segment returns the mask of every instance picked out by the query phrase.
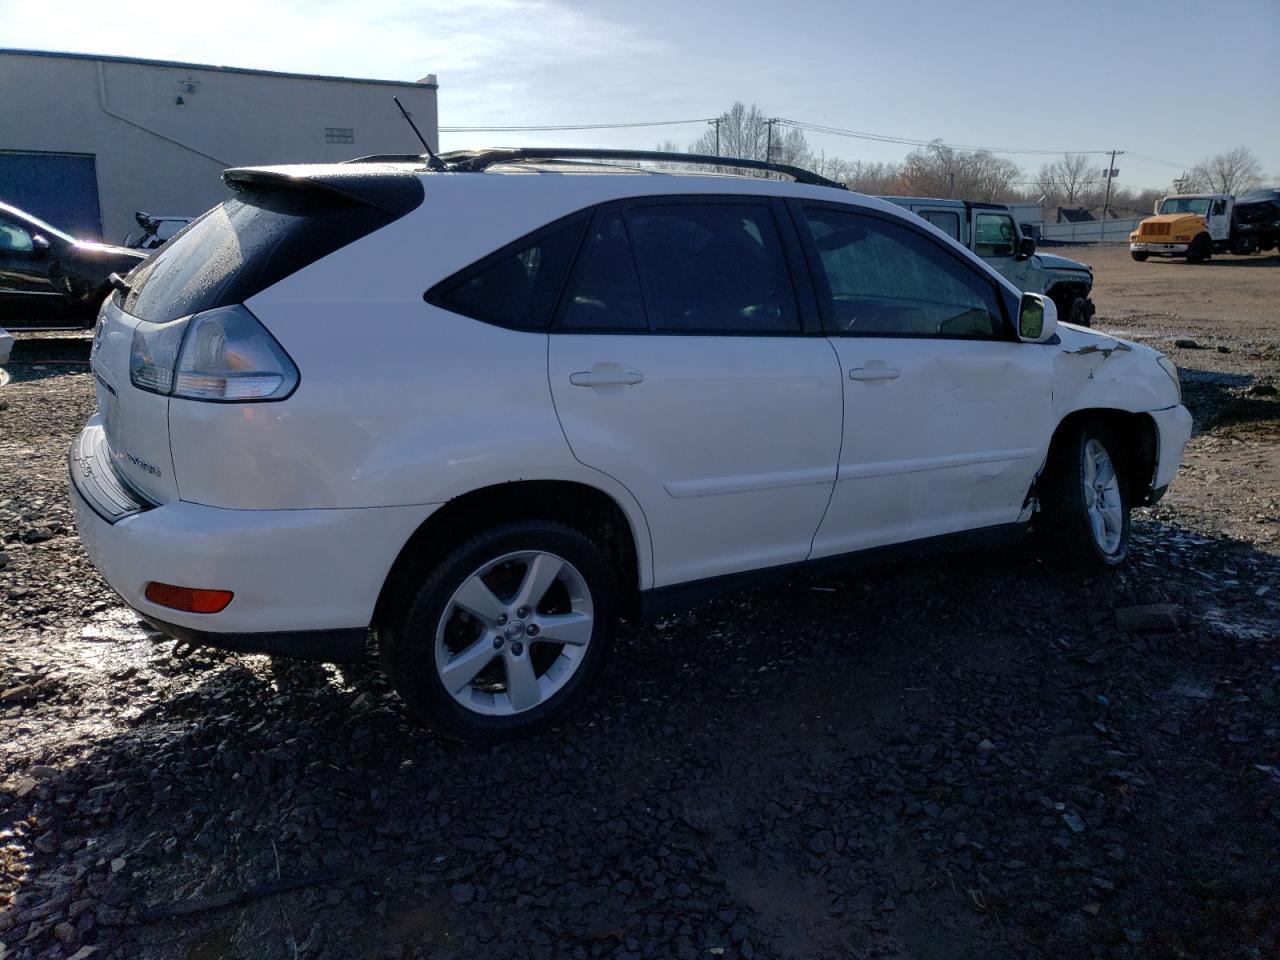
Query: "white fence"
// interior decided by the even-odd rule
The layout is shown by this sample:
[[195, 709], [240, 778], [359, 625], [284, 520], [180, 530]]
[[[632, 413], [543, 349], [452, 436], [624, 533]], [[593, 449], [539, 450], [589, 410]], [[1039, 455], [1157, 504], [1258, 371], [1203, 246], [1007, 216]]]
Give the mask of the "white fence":
[[1043, 222], [1039, 224], [1041, 239], [1051, 241], [1085, 243], [1108, 242], [1127, 242], [1129, 233], [1136, 229], [1141, 219], [1089, 221], [1074, 223], [1053, 223]]

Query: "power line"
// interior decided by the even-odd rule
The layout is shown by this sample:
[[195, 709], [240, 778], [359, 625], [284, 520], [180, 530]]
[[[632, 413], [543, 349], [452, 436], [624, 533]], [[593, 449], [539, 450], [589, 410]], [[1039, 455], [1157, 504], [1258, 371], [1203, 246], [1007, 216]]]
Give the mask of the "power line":
[[926, 140], [851, 130], [783, 118], [777, 121], [809, 131], [856, 139], [916, 146], [929, 146], [939, 142], [942, 146], [958, 149], [978, 150], [995, 153], [1049, 155], [1060, 155], [1064, 153], [1071, 153], [1087, 155], [1107, 155], [1110, 150], [1058, 150], [976, 146], [978, 145], [945, 143], [938, 140]]
[[[953, 149], [984, 151], [995, 154], [1058, 156], [1068, 153], [1103, 156], [1110, 154], [1111, 150], [1065, 150], [1033, 148], [992, 147], [969, 144], [949, 143], [935, 139], [922, 139], [855, 130], [785, 118], [770, 118], [770, 131], [774, 123], [791, 126], [809, 132], [873, 142], [922, 147], [938, 144]], [[645, 128], [697, 124], [716, 124], [716, 134], [725, 115], [717, 117], [666, 120], [585, 124], [509, 125], [489, 126], [439, 126], [439, 133], [490, 133], [583, 131]], [[1179, 170], [1187, 169], [1190, 165], [1138, 153], [1128, 155], [1147, 162]]]
[[638, 128], [709, 123], [719, 118], [694, 118], [676, 120], [587, 124], [533, 125], [499, 126], [442, 126], [437, 129], [442, 133], [519, 132], [571, 131]]

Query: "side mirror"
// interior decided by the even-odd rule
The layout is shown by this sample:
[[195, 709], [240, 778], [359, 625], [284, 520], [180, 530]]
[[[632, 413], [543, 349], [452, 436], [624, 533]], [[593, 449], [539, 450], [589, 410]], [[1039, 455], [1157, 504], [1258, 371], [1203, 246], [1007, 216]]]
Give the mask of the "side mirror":
[[1044, 343], [1055, 335], [1057, 324], [1057, 309], [1052, 300], [1040, 294], [1024, 293], [1021, 300], [1018, 321], [1018, 336], [1021, 341], [1035, 343]]
[[1033, 237], [1023, 236], [1020, 241], [1016, 259], [1023, 262], [1033, 256], [1036, 250], [1036, 242]]
[[35, 256], [43, 256], [48, 254], [51, 245], [47, 238], [39, 234], [32, 235], [32, 251]]

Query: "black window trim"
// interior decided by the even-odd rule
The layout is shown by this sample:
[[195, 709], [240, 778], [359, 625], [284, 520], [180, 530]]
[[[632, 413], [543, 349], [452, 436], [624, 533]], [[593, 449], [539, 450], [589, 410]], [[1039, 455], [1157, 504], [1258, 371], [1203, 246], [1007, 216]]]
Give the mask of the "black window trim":
[[[596, 207], [588, 206], [553, 220], [485, 255], [436, 283], [424, 292], [423, 299], [429, 305], [488, 325], [522, 333], [546, 334], [552, 320], [556, 315], [569, 279], [576, 271], [588, 224], [593, 223]], [[562, 274], [548, 313], [536, 326], [526, 327], [464, 313], [456, 310], [445, 301], [448, 296], [479, 274], [507, 259], [520, 253], [552, 234], [573, 225], [576, 220], [579, 229], [567, 267]]]
[[[739, 337], [762, 338], [824, 337], [818, 303], [799, 236], [782, 198], [766, 194], [743, 193], [689, 194], [644, 195], [607, 201], [596, 206], [589, 227], [580, 238], [573, 264], [561, 286], [560, 295], [552, 315], [550, 333], [569, 335], [625, 335], [657, 337]], [[783, 253], [784, 265], [792, 291], [800, 327], [792, 331], [727, 331], [720, 329], [654, 330], [649, 308], [650, 293], [635, 257], [626, 211], [645, 207], [695, 204], [746, 204], [766, 207], [773, 221]], [[560, 320], [561, 301], [580, 271], [585, 239], [603, 218], [615, 212], [620, 213], [627, 233], [645, 312], [646, 328], [565, 327]]]
[[[846, 338], [919, 339], [976, 342], [1021, 342], [1016, 335], [1011, 319], [1011, 312], [1016, 315], [1017, 306], [1011, 303], [1012, 296], [1003, 286], [937, 238], [920, 229], [907, 218], [854, 204], [817, 200], [787, 199], [788, 204], [807, 262], [826, 336]], [[851, 332], [837, 328], [832, 306], [834, 298], [829, 286], [820, 253], [805, 226], [807, 209], [825, 209], [864, 216], [903, 227], [943, 252], [992, 288], [1001, 309], [1002, 337], [979, 337], [926, 333]]]

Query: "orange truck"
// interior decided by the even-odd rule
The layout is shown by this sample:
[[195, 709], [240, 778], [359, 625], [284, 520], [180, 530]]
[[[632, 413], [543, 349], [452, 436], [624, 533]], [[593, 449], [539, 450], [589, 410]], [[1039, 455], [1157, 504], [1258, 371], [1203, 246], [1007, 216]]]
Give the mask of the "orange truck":
[[1166, 196], [1156, 204], [1154, 216], [1144, 219], [1129, 236], [1131, 256], [1136, 261], [1145, 261], [1149, 256], [1184, 257], [1189, 264], [1209, 260], [1214, 253], [1251, 254], [1280, 246], [1280, 190], [1269, 188], [1250, 192], [1239, 197], [1223, 193]]

